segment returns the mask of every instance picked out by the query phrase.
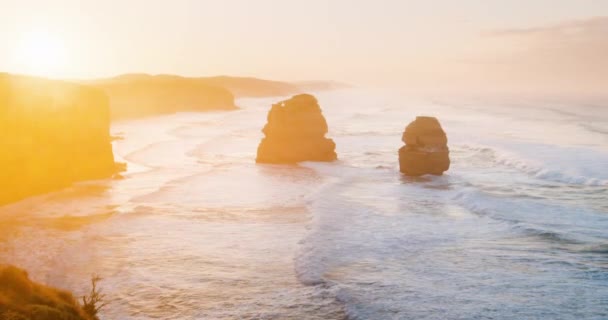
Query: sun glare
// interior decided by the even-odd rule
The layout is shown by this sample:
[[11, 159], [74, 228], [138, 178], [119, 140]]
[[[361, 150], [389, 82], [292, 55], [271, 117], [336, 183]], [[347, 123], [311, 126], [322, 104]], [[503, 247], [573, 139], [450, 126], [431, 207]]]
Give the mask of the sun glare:
[[22, 37], [15, 53], [15, 59], [18, 63], [21, 72], [28, 74], [42, 76], [59, 76], [65, 69], [67, 62], [67, 56], [64, 44], [61, 39], [54, 35], [47, 32], [30, 32]]

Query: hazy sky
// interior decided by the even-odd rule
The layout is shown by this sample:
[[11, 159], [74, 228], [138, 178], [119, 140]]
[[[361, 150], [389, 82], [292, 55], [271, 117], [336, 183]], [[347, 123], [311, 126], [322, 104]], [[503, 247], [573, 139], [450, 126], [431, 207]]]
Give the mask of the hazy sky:
[[[608, 41], [608, 17], [608, 0], [274, 0], [46, 0], [0, 0], [0, 71], [44, 74], [56, 77], [89, 77], [110, 76], [127, 72], [170, 73], [193, 76], [222, 74], [241, 75], [287, 80], [331, 79], [362, 84], [400, 83], [407, 85], [446, 85], [453, 82], [484, 83], [489, 79], [503, 84], [521, 81], [562, 82], [566, 86], [574, 76], [587, 86], [600, 86], [608, 77], [599, 73], [607, 71]], [[56, 62], [35, 63], [44, 47]]]

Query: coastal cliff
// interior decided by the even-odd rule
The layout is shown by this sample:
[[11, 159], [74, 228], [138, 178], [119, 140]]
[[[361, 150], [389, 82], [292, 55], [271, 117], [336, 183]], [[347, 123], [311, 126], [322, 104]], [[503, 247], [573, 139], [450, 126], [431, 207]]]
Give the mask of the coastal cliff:
[[52, 191], [65, 187], [77, 181], [111, 177], [117, 170], [112, 150], [110, 132], [110, 117], [107, 96], [99, 90], [85, 86], [58, 81], [6, 74], [0, 74], [0, 191], [0, 205], [19, 200], [29, 196]]
[[104, 91], [110, 97], [111, 119], [134, 118], [179, 112], [200, 111], [232, 110], [237, 109], [234, 103], [234, 96], [228, 89], [208, 84], [195, 78], [188, 78], [177, 76], [163, 75], [155, 76], [140, 74], [134, 74], [85, 82]]
[[111, 78], [82, 81], [81, 83], [94, 86], [105, 91], [110, 98], [112, 115], [112, 119], [132, 118], [185, 111], [216, 111], [237, 109], [234, 98], [248, 98], [271, 97], [295, 95], [304, 91], [323, 91], [348, 88], [348, 85], [330, 81], [283, 82], [249, 77], [220, 76], [208, 77], [186, 77], [175, 75], [126, 74]]

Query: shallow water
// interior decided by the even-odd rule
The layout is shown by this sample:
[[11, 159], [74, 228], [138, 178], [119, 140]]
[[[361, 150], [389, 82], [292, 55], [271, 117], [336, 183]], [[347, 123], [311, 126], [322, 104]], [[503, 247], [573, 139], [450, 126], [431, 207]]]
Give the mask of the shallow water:
[[[90, 273], [99, 273], [104, 279], [101, 284], [110, 303], [103, 311], [104, 319], [603, 319], [608, 318], [608, 156], [608, 112], [606, 107], [532, 103], [522, 104], [446, 103], [404, 99], [388, 92], [353, 90], [318, 94], [341, 160], [334, 163], [303, 163], [297, 166], [257, 165], [253, 162], [268, 108], [276, 99], [247, 99], [237, 102], [244, 109], [225, 113], [179, 114], [113, 124], [112, 131], [125, 138], [115, 142], [115, 153], [130, 165], [124, 179], [83, 183], [63, 191], [0, 208], [0, 217], [20, 221], [20, 227], [0, 244], [0, 260], [26, 268], [36, 280], [84, 293]], [[398, 173], [397, 151], [404, 126], [418, 114], [438, 115], [450, 139], [452, 169], [442, 177], [405, 178]]]

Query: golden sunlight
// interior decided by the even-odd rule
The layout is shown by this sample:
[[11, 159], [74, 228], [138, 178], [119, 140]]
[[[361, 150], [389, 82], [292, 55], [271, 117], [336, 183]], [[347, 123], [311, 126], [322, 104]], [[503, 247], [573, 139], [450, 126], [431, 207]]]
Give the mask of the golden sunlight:
[[0, 0], [0, 320], [209, 320], [260, 319], [310, 320], [459, 319], [519, 319], [608, 320], [608, 0], [375, 0], [170, 0]]
[[44, 76], [59, 76], [65, 69], [67, 65], [67, 54], [65, 46], [61, 38], [54, 34], [42, 31], [35, 31], [24, 34], [15, 50], [15, 60], [18, 64], [21, 72], [33, 75]]

